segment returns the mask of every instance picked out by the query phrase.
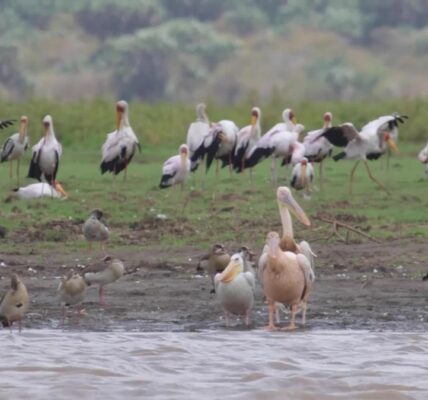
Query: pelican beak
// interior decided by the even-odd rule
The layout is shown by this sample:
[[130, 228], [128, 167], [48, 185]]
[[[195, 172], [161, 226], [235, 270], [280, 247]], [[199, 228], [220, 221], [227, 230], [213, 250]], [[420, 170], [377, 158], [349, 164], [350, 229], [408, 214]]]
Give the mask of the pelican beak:
[[220, 281], [224, 283], [228, 283], [234, 280], [235, 278], [238, 274], [240, 269], [240, 265], [239, 262], [235, 261], [230, 261], [230, 262], [223, 272], [221, 274]]
[[67, 199], [68, 197], [68, 193], [65, 191], [60, 183], [56, 183], [55, 185], [55, 189], [63, 196], [63, 199]]
[[116, 113], [116, 130], [119, 131], [121, 119], [122, 119], [123, 111], [119, 110], [117, 110]]
[[257, 117], [254, 115], [252, 115], [251, 118], [251, 122], [250, 122], [252, 126], [256, 125], [257, 121]]
[[390, 138], [387, 141], [388, 144], [392, 151], [398, 154], [399, 152], [399, 150], [394, 140]]
[[269, 255], [273, 257], [277, 256], [276, 255], [277, 250], [279, 245], [278, 240], [276, 240], [272, 238], [270, 238], [269, 240], [268, 238], [268, 243], [267, 243], [269, 251]]
[[278, 199], [279, 204], [281, 207], [285, 207], [289, 209], [305, 226], [310, 227], [311, 223], [309, 219], [306, 215], [302, 208], [300, 206], [296, 201], [292, 195], [291, 192], [287, 191], [288, 192], [282, 192]]

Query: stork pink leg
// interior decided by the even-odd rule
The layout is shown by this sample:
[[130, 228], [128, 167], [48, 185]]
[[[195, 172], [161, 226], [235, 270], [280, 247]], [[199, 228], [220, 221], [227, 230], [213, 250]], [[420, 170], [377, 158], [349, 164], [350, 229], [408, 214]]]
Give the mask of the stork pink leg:
[[389, 193], [388, 189], [377, 179], [375, 178], [370, 169], [367, 161], [365, 161], [365, 165], [367, 170], [367, 172], [371, 180], [372, 180], [383, 190], [388, 193]]

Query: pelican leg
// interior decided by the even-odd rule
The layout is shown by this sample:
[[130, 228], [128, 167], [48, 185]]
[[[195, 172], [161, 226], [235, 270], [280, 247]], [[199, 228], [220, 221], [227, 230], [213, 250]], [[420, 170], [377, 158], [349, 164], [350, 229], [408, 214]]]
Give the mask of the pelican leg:
[[229, 314], [225, 309], [224, 314], [225, 326], [228, 327], [230, 326], [230, 323]]
[[274, 316], [276, 305], [275, 307], [275, 302], [269, 299], [268, 302], [269, 320], [269, 324], [264, 328], [269, 331], [273, 331], [277, 329], [275, 325], [274, 324]]
[[65, 324], [66, 312], [66, 306], [64, 305], [62, 305], [62, 326], [66, 325]]
[[302, 325], [305, 325], [306, 323], [306, 315], [307, 307], [307, 303], [306, 301], [302, 301], [301, 305], [302, 311]]
[[370, 169], [367, 161], [364, 161], [367, 171], [368, 174], [371, 180], [372, 180], [383, 190], [388, 193], [389, 193], [388, 189], [377, 179], [375, 178]]
[[275, 302], [275, 319], [277, 324], [280, 324], [280, 310], [277, 304]]
[[357, 160], [351, 171], [350, 179], [350, 183], [349, 194], [351, 197], [352, 193], [354, 179], [354, 175], [357, 167], [359, 163], [359, 160]]
[[250, 324], [251, 311], [249, 308], [246, 312], [245, 317], [245, 325], [248, 327]]
[[295, 317], [298, 310], [298, 304], [295, 304], [291, 305], [291, 317], [290, 324], [286, 327], [282, 329], [287, 331], [296, 329], [295, 321]]
[[22, 329], [22, 321], [20, 318], [18, 321], [18, 325], [19, 333], [21, 333]]

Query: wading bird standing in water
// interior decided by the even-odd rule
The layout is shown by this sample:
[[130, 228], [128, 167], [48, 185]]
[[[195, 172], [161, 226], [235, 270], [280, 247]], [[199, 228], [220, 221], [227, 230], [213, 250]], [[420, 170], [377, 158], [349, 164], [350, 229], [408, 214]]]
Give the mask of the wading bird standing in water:
[[128, 110], [128, 102], [121, 100], [116, 103], [116, 130], [108, 134], [105, 142], [102, 147], [102, 161], [100, 167], [102, 175], [103, 174], [108, 171], [112, 173], [114, 177], [123, 170], [125, 170], [124, 177], [124, 181], [126, 181], [127, 175], [127, 168], [133, 157], [138, 147], [139, 151], [141, 148], [139, 141], [132, 128], [129, 121]]
[[28, 119], [25, 115], [20, 118], [20, 125], [19, 132], [12, 135], [7, 139], [3, 146], [0, 158], [0, 162], [9, 161], [10, 171], [10, 179], [12, 179], [12, 161], [15, 160], [17, 161], [17, 166], [16, 170], [17, 178], [17, 184], [19, 187], [19, 172], [20, 160], [24, 153], [27, 149], [29, 145], [27, 133]]
[[191, 163], [189, 159], [189, 152], [187, 144], [182, 144], [179, 149], [179, 154], [171, 157], [163, 164], [161, 181], [159, 187], [162, 189], [179, 184], [181, 184], [182, 189], [184, 188], [184, 184], [189, 174], [191, 166]]
[[56, 138], [53, 126], [53, 120], [50, 115], [46, 115], [43, 119], [44, 132], [44, 136], [32, 149], [32, 157], [28, 174], [28, 177], [36, 179], [40, 181], [44, 180], [53, 186], [56, 179], [56, 176], [58, 171], [59, 163], [62, 153], [62, 147]]
[[324, 137], [335, 146], [344, 147], [344, 151], [332, 157], [335, 161], [346, 159], [356, 160], [355, 164], [351, 171], [349, 193], [351, 196], [352, 192], [355, 171], [360, 161], [364, 162], [369, 176], [381, 189], [387, 191], [386, 187], [378, 180], [374, 177], [369, 167], [367, 160], [376, 160], [388, 151], [388, 145], [394, 152], [398, 151], [394, 138], [398, 136], [398, 124], [403, 123], [407, 116], [393, 115], [386, 115], [378, 118], [368, 123], [358, 132], [352, 123], [346, 123], [339, 126], [329, 128], [325, 130], [319, 136], [314, 138], [316, 142], [320, 137]]

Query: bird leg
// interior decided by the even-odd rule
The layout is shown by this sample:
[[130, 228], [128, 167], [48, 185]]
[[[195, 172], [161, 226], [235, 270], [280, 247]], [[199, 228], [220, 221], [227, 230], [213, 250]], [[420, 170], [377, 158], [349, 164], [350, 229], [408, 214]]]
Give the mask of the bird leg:
[[268, 302], [269, 318], [269, 322], [267, 326], [266, 325], [265, 330], [272, 331], [276, 330], [277, 329], [275, 325], [274, 324], [274, 316], [276, 305], [275, 307], [275, 302], [269, 299]]
[[127, 178], [127, 170], [128, 164], [126, 160], [125, 161], [125, 166], [124, 177], [123, 182], [126, 182]]
[[253, 169], [251, 168], [249, 170], [250, 178], [250, 182], [252, 185], [253, 181]]
[[275, 186], [277, 182], [277, 181], [276, 160], [274, 156], [272, 156], [271, 172], [272, 176], [272, 182]]
[[295, 321], [295, 317], [298, 310], [298, 304], [295, 304], [291, 305], [291, 317], [290, 324], [286, 327], [282, 329], [287, 331], [290, 330], [295, 330], [296, 328]]
[[18, 325], [19, 333], [21, 333], [22, 329], [22, 321], [20, 318], [18, 321]]
[[306, 301], [302, 301], [301, 305], [302, 313], [302, 325], [305, 325], [306, 323], [306, 317], [307, 305]]
[[372, 180], [383, 190], [388, 193], [389, 193], [388, 189], [378, 180], [374, 177], [370, 169], [367, 161], [364, 161], [367, 171], [368, 174], [371, 180]]
[[246, 312], [245, 317], [245, 325], [248, 327], [250, 325], [250, 321], [251, 311], [249, 308]]
[[349, 194], [351, 197], [352, 193], [354, 179], [354, 175], [357, 167], [359, 163], [359, 160], [357, 160], [351, 171], [350, 178], [350, 183]]
[[10, 160], [9, 165], [10, 166], [9, 169], [9, 177], [11, 181], [13, 175], [12, 172], [12, 166], [13, 160]]
[[103, 287], [101, 284], [99, 287], [99, 303], [101, 306], [105, 306], [104, 293]]
[[20, 180], [20, 176], [19, 172], [20, 168], [20, 160], [18, 157], [17, 162], [17, 170], [16, 168], [17, 176], [17, 185], [19, 188]]
[[323, 189], [323, 160], [321, 160], [319, 164], [319, 172], [320, 184], [320, 188], [322, 192]]
[[275, 304], [275, 319], [277, 324], [281, 323], [280, 322], [280, 310], [276, 303]]
[[224, 314], [225, 326], [228, 327], [230, 326], [230, 323], [229, 314], [225, 309]]
[[66, 325], [65, 324], [66, 312], [66, 306], [64, 305], [62, 305], [62, 326]]

